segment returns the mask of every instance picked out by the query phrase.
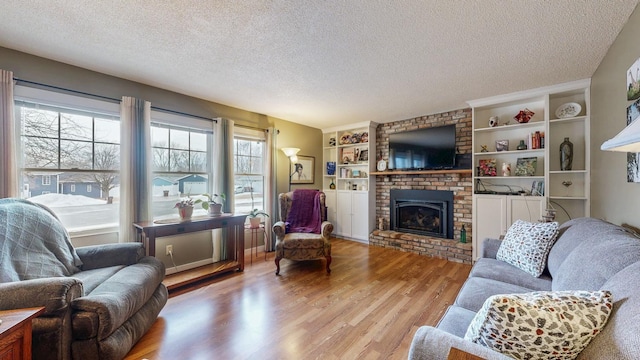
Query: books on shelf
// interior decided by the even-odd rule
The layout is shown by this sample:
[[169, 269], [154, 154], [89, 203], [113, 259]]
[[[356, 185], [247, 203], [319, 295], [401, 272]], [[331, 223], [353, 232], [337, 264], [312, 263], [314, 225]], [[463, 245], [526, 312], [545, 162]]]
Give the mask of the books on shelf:
[[353, 148], [345, 148], [343, 149], [342, 150], [342, 163], [345, 164], [353, 163], [356, 159], [355, 153], [355, 149]]
[[536, 131], [531, 133], [530, 133], [528, 137], [527, 142], [528, 149], [541, 149], [545, 148], [545, 133], [540, 131]]
[[542, 180], [534, 180], [532, 183], [531, 191], [531, 195], [534, 196], [544, 196], [544, 181]]

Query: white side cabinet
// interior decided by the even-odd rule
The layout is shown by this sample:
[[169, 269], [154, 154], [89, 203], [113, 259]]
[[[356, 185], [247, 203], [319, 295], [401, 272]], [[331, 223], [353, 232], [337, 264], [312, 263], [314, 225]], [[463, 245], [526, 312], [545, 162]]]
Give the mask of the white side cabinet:
[[481, 195], [474, 196], [473, 215], [474, 232], [473, 241], [473, 260], [477, 259], [480, 254], [480, 245], [485, 238], [498, 238], [506, 234], [507, 228], [517, 220], [523, 220], [534, 222], [541, 218], [545, 210], [546, 202], [543, 197], [525, 196]]
[[334, 233], [339, 236], [361, 241], [368, 240], [369, 233], [371, 232], [369, 217], [370, 212], [367, 206], [363, 205], [369, 203], [369, 193], [364, 191], [359, 191], [337, 190], [338, 203], [337, 212], [337, 218], [335, 225]]

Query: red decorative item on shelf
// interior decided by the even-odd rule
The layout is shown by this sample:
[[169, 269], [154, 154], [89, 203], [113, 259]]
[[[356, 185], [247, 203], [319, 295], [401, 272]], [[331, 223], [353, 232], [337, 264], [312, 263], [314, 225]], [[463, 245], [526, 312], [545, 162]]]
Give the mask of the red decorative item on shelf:
[[530, 110], [526, 108], [524, 110], [520, 110], [520, 111], [515, 117], [514, 115], [514, 119], [520, 123], [527, 123], [535, 113]]

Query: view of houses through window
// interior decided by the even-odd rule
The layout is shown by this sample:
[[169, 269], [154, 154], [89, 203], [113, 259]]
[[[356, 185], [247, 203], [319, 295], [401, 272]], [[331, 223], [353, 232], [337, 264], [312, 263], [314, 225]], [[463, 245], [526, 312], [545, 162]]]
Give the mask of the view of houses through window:
[[253, 131], [257, 137], [248, 137], [242, 134], [251, 132], [245, 129], [240, 129], [240, 134], [234, 137], [234, 171], [235, 213], [248, 213], [253, 209], [264, 210], [264, 167], [265, 145], [264, 136], [262, 132]]
[[[212, 132], [195, 128], [179, 127], [167, 124], [153, 122], [151, 129], [151, 137], [153, 160], [153, 176], [152, 185], [153, 202], [152, 211], [155, 219], [175, 217], [177, 213], [173, 206], [182, 198], [207, 199], [202, 194], [208, 193], [209, 186], [207, 170], [210, 166], [211, 154], [213, 147]], [[206, 212], [200, 206], [196, 206], [194, 214], [203, 214]]]
[[19, 126], [21, 138], [21, 180], [22, 197], [47, 206], [57, 215], [68, 230], [84, 230], [97, 227], [117, 226], [119, 211], [117, 201], [118, 174], [120, 165], [120, 124], [117, 116], [22, 101], [16, 101], [16, 120]]
[[[60, 105], [61, 101], [41, 101], [28, 96], [24, 98], [16, 97], [15, 108], [17, 126], [20, 130], [20, 179], [21, 197], [46, 206], [52, 210], [71, 233], [106, 228], [117, 229], [119, 221], [120, 183], [120, 137], [119, 104], [105, 103], [106, 112], [97, 111], [96, 101], [66, 95], [61, 95], [65, 99], [72, 97], [75, 106]], [[205, 200], [204, 194], [209, 192], [209, 176], [214, 145], [211, 121], [187, 119], [179, 115], [169, 115], [152, 111], [151, 139], [152, 151], [152, 210], [154, 219], [177, 217], [174, 206], [179, 199], [187, 197]], [[263, 131], [238, 128], [234, 140], [234, 212], [248, 213], [255, 208], [264, 211], [264, 173], [265, 140]], [[206, 214], [199, 205], [194, 214]], [[82, 107], [83, 102], [89, 102], [92, 106]], [[60, 94], [46, 95], [55, 97]]]

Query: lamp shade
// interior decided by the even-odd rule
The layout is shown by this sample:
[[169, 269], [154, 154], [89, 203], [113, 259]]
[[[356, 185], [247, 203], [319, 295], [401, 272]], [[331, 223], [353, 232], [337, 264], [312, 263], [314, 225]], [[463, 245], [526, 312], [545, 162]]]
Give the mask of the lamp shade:
[[612, 138], [604, 142], [601, 146], [601, 150], [627, 152], [640, 152], [640, 117], [635, 119], [632, 123], [623, 129], [622, 131]]
[[290, 158], [296, 156], [297, 154], [300, 150], [299, 148], [281, 148], [281, 149], [285, 154], [286, 156]]

